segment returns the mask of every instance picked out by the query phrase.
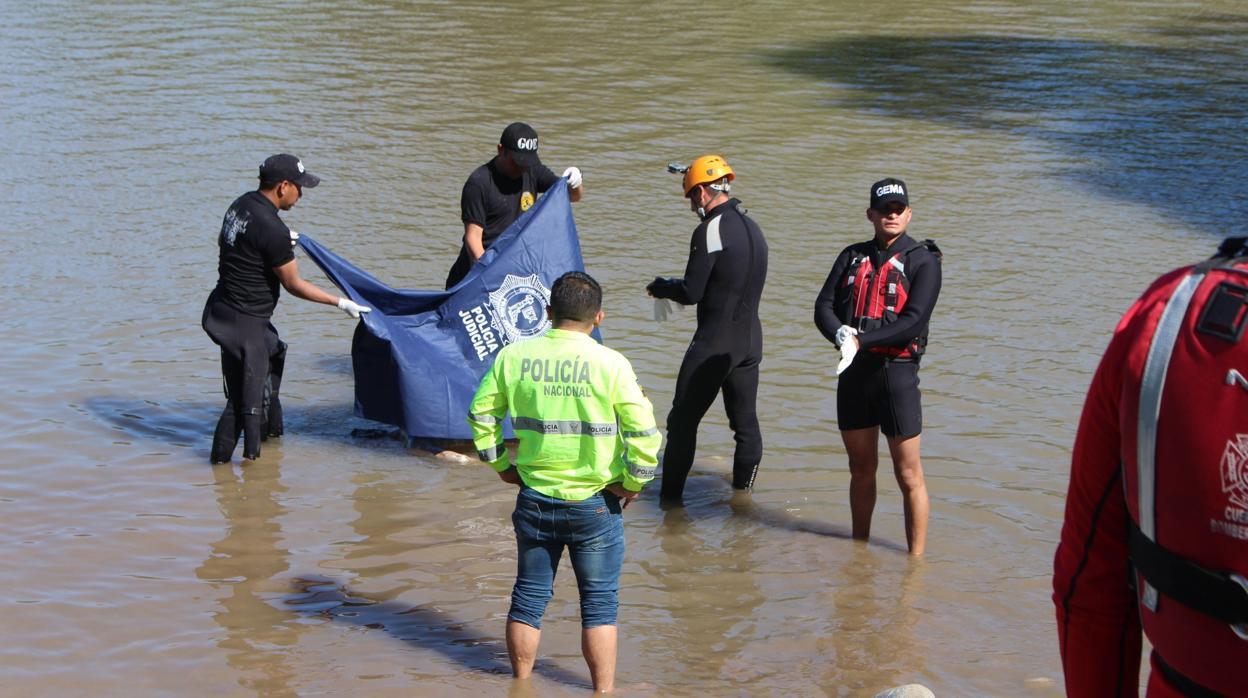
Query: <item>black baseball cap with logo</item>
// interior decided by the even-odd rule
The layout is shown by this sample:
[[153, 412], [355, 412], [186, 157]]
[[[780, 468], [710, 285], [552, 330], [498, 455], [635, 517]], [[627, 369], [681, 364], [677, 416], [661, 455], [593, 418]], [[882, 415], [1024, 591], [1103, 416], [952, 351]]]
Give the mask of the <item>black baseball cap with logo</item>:
[[884, 210], [890, 203], [899, 202], [909, 208], [908, 191], [904, 182], [894, 178], [887, 178], [872, 184], [870, 192], [870, 208], [877, 210]]
[[506, 126], [499, 141], [502, 146], [519, 166], [526, 169], [541, 164], [538, 155], [538, 134], [530, 125], [520, 122], [516, 122]]
[[298, 157], [288, 154], [278, 154], [268, 157], [259, 167], [259, 179], [263, 185], [272, 185], [285, 181], [293, 182], [302, 188], [313, 188], [319, 184], [320, 178], [306, 171], [305, 167]]

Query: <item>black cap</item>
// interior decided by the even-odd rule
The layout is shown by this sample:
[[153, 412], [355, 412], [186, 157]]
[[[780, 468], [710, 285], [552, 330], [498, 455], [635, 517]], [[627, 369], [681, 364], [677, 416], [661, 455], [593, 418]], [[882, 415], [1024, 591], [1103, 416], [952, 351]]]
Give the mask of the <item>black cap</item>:
[[536, 131], [527, 124], [520, 122], [515, 122], [505, 128], [500, 138], [500, 143], [505, 150], [509, 152], [513, 160], [520, 166], [525, 169], [541, 164], [538, 155], [538, 136]]
[[904, 182], [894, 178], [887, 178], [872, 184], [870, 192], [870, 207], [877, 210], [881, 210], [891, 202], [900, 202], [909, 208], [908, 197], [908, 191]]
[[298, 157], [288, 154], [279, 154], [268, 157], [259, 167], [259, 179], [266, 184], [274, 184], [284, 181], [289, 181], [298, 185], [302, 188], [313, 188], [320, 182], [320, 178], [307, 171]]

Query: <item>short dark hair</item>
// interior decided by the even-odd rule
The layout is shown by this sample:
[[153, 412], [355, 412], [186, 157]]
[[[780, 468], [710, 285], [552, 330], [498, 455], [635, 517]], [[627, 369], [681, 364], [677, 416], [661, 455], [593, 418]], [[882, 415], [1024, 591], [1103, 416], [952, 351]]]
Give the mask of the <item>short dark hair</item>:
[[556, 320], [573, 320], [583, 322], [593, 322], [596, 314], [601, 310], [602, 294], [600, 285], [590, 276], [584, 272], [572, 271], [564, 274], [557, 279], [551, 289], [550, 301], [552, 314]]

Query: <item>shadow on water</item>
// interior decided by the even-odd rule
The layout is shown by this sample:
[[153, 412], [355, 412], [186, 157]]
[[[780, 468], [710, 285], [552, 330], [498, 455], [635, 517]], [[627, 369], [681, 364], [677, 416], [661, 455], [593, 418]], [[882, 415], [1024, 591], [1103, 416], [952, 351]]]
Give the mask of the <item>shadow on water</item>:
[[[171, 401], [167, 403], [154, 400], [115, 396], [93, 396], [74, 408], [90, 415], [113, 431], [123, 434], [127, 440], [154, 441], [180, 448], [202, 449], [205, 459], [210, 449], [212, 434], [224, 403]], [[449, 440], [408, 440], [398, 429], [354, 416], [351, 405], [327, 405], [301, 406], [283, 402], [285, 438], [309, 439], [347, 445], [369, 450], [402, 452], [415, 457], [436, 458], [435, 453], [444, 453], [438, 462], [462, 462], [476, 457], [471, 441]], [[265, 442], [280, 444], [281, 438]]]
[[[752, 493], [731, 490], [729, 474], [719, 477], [695, 473], [688, 478], [682, 506], [665, 505], [658, 501], [657, 493], [661, 472], [658, 478], [645, 492], [656, 500], [656, 507], [666, 510], [664, 520], [685, 521], [722, 517], [725, 502], [733, 517], [778, 529], [852, 541], [852, 531], [850, 527], [796, 516], [789, 509], [762, 505], [754, 501]], [[905, 544], [881, 538], [876, 535], [871, 538], [870, 545], [909, 554]]]
[[[799, 517], [786, 509], [762, 506], [755, 502], [750, 494], [733, 494], [729, 504], [734, 516], [742, 517], [775, 528], [853, 541], [851, 527], [816, 520], [812, 520]], [[881, 538], [877, 535], [872, 536], [870, 543], [871, 547], [880, 547], [908, 554], [908, 549], [904, 544]]]
[[1040, 164], [1055, 176], [1109, 199], [1151, 206], [1163, 212], [1217, 230], [1248, 213], [1248, 199], [1231, 195], [1230, 187], [1248, 176], [1248, 101], [1248, 79], [1242, 69], [1248, 57], [1248, 16], [1218, 15], [1157, 29], [1147, 43], [1124, 44], [1082, 39], [1036, 38], [985, 35], [909, 36], [856, 36], [831, 39], [763, 54], [763, 63], [818, 80], [826, 90], [826, 106], [883, 116], [941, 123], [956, 127], [1006, 133], [1055, 145], [1067, 157]]
[[222, 405], [213, 406], [206, 403], [169, 402], [116, 396], [94, 396], [86, 399], [82, 407], [93, 417], [113, 430], [135, 439], [147, 441], [156, 441], [178, 447], [192, 447], [203, 445], [206, 453], [216, 421], [222, 409]]
[[[169, 445], [187, 448], [202, 447], [206, 454], [212, 438], [212, 433], [224, 403], [208, 402], [163, 401], [121, 396], [94, 396], [86, 399], [80, 409], [111, 429], [137, 440], [162, 442]], [[365, 444], [378, 442], [369, 429], [375, 422], [354, 418], [351, 406], [347, 404], [303, 406], [283, 402], [283, 414], [287, 435], [342, 443], [357, 442]], [[387, 435], [387, 430], [376, 430]]]
[[[393, 601], [379, 601], [352, 592], [334, 580], [321, 577], [305, 577], [294, 580], [295, 592], [286, 598], [285, 604], [297, 612], [322, 616], [336, 621], [384, 631], [397, 639], [416, 647], [436, 652], [468, 669], [506, 676], [512, 673], [503, 640], [485, 634], [435, 608], [426, 606], [409, 606]], [[534, 669], [535, 674], [568, 685], [590, 688], [585, 679], [540, 657]]]
[[352, 364], [352, 358], [350, 354], [334, 353], [328, 353], [320, 356], [313, 361], [313, 365], [327, 374], [336, 375], [353, 376], [354, 372]]

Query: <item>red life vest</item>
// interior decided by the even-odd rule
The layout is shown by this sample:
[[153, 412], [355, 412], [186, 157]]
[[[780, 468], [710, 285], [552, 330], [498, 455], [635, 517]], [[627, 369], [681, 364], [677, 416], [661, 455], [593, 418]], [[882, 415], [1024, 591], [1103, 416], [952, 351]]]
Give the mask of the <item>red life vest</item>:
[[1138, 341], [1128, 354], [1119, 420], [1123, 427], [1121, 452], [1126, 500], [1131, 520], [1129, 546], [1144, 632], [1154, 645], [1154, 661], [1170, 684], [1190, 694], [1244, 695], [1248, 682], [1241, 672], [1248, 663], [1248, 246], [1242, 238], [1224, 244], [1219, 256], [1193, 268], [1174, 288], [1168, 299], [1160, 296], [1146, 319], [1151, 341]]
[[[910, 285], [906, 272], [908, 255], [918, 249], [927, 249], [940, 258], [942, 254], [933, 241], [925, 240], [890, 256], [880, 270], [873, 266], [869, 252], [872, 242], [854, 251], [842, 283], [849, 291], [848, 324], [861, 332], [873, 330], [896, 321], [907, 301]], [[910, 342], [906, 347], [870, 347], [867, 351], [897, 358], [919, 358], [923, 353], [929, 339], [925, 328], [923, 333]]]

